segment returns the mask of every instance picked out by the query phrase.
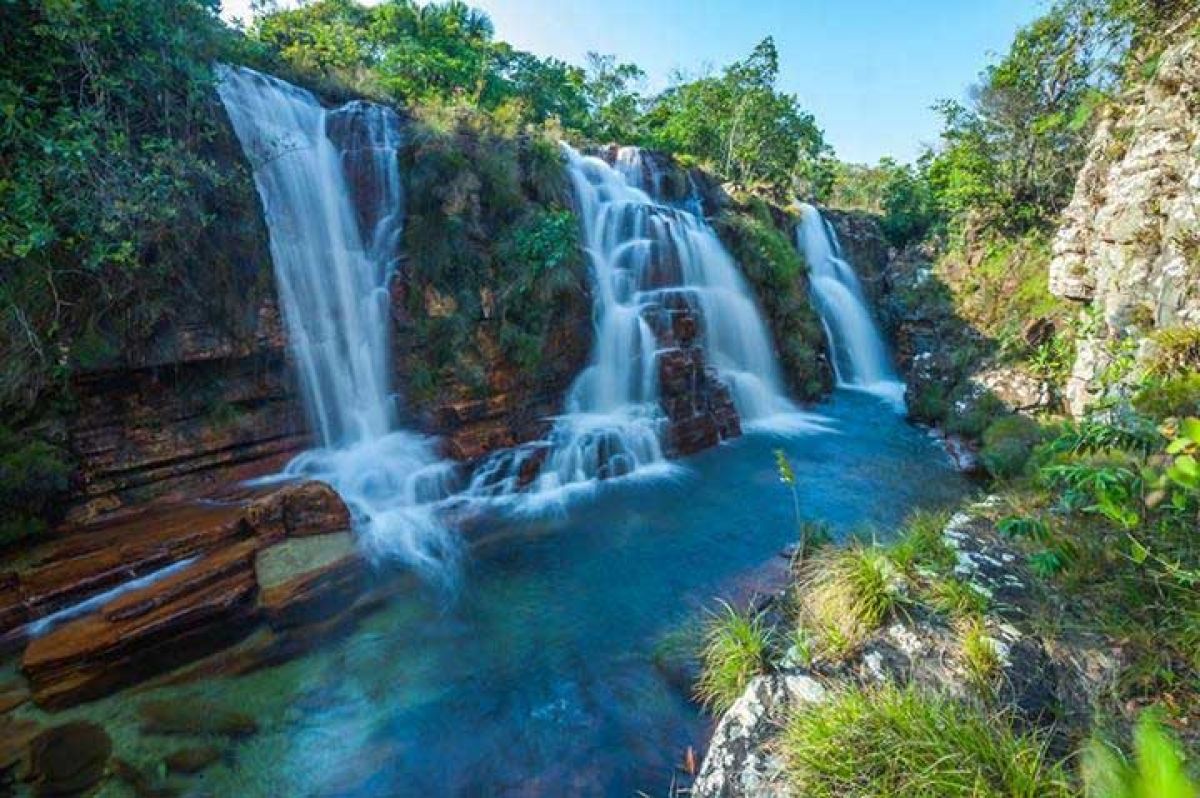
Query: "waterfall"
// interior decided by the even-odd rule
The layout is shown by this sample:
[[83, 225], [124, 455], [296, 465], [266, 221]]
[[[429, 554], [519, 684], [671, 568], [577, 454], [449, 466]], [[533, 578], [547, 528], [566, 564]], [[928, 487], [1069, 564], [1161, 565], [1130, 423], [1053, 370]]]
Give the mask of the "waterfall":
[[905, 386], [896, 375], [886, 345], [871, 315], [859, 280], [853, 269], [842, 256], [841, 246], [834, 229], [813, 205], [801, 204], [801, 220], [796, 230], [797, 246], [802, 250], [809, 265], [811, 283], [816, 306], [824, 324], [831, 352], [831, 359], [839, 386], [867, 391], [879, 395], [903, 413]]
[[[477, 472], [470, 492], [476, 495], [508, 495], [524, 489], [528, 506], [539, 506], [539, 496], [553, 505], [570, 493], [590, 491], [604, 479], [625, 476], [656, 476], [671, 472], [660, 441], [667, 421], [661, 402], [658, 359], [663, 328], [670, 326], [671, 312], [684, 309], [695, 315], [706, 360], [728, 387], [744, 427], [803, 428], [811, 423], [785, 395], [770, 336], [753, 298], [734, 261], [711, 228], [696, 212], [660, 202], [662, 176], [636, 147], [620, 148], [613, 164], [564, 146], [593, 286], [595, 340], [589, 365], [575, 379], [546, 445], [496, 457]], [[542, 459], [532, 484], [522, 486], [520, 477], [530, 457]]]
[[355, 516], [357, 529], [366, 545], [377, 553], [398, 556], [432, 574], [445, 576], [457, 550], [455, 538], [435, 519], [432, 504], [445, 495], [452, 468], [436, 457], [432, 440], [397, 428], [396, 398], [391, 389], [389, 281], [396, 267], [403, 220], [403, 195], [397, 153], [401, 138], [401, 122], [391, 109], [357, 101], [329, 111], [310, 92], [246, 68], [220, 67], [218, 90], [252, 170], [265, 215], [278, 292], [292, 356], [299, 372], [305, 407], [319, 440], [320, 447], [301, 454], [286, 467], [284, 475], [325, 480], [339, 492]]

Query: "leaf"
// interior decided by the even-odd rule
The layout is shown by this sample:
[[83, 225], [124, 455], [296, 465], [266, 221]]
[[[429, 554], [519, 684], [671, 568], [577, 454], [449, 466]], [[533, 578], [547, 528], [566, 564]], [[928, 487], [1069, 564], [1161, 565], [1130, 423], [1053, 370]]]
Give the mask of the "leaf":
[[1192, 417], [1184, 419], [1181, 423], [1181, 433], [1194, 444], [1200, 445], [1200, 418]]
[[1130, 555], [1132, 560], [1139, 565], [1143, 564], [1146, 560], [1149, 554], [1149, 550], [1135, 538], [1130, 535], [1130, 542], [1131, 548]]

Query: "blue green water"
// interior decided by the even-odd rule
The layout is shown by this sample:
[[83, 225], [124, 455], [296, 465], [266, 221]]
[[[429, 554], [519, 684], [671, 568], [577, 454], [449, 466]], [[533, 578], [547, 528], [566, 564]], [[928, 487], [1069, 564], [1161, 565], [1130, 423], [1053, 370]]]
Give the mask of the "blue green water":
[[215, 701], [254, 713], [262, 727], [259, 734], [230, 746], [222, 763], [185, 782], [187, 795], [469, 796], [482, 795], [605, 796], [664, 795], [688, 745], [702, 751], [713, 723], [688, 700], [687, 689], [654, 664], [661, 639], [721, 595], [746, 594], [748, 584], [794, 538], [793, 503], [775, 473], [773, 449], [785, 448], [797, 475], [802, 513], [829, 522], [841, 536], [872, 525], [885, 533], [915, 507], [952, 502], [969, 489], [934, 441], [869, 395], [844, 392], [814, 411], [827, 418], [827, 430], [786, 436], [758, 433], [687, 460], [674, 480], [614, 485], [557, 517], [495, 523], [494, 534], [472, 551], [455, 601], [432, 595], [404, 595], [369, 617], [347, 636], [293, 662], [245, 676], [116, 696], [68, 713], [102, 720], [114, 735], [118, 754], [149, 770], [182, 741], [141, 736], [136, 730], [136, 706], [144, 697]]

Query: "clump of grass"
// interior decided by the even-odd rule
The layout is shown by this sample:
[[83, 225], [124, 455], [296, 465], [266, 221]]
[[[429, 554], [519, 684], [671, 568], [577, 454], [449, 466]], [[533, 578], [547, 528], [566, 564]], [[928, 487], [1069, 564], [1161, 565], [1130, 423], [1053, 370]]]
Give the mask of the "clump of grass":
[[1019, 735], [1006, 718], [941, 697], [887, 685], [873, 690], [854, 690], [835, 695], [827, 702], [801, 707], [789, 721], [779, 742], [794, 793], [811, 798], [893, 798], [897, 796], [937, 798], [1065, 798], [1073, 794], [1062, 767], [1047, 761], [1044, 742], [1036, 735]]
[[929, 603], [934, 609], [955, 617], [966, 617], [982, 615], [990, 609], [990, 600], [967, 582], [954, 577], [938, 578], [926, 589], [926, 597]]
[[857, 543], [843, 549], [829, 550], [818, 553], [803, 570], [797, 585], [797, 603], [801, 623], [819, 637], [821, 653], [836, 657], [849, 653], [891, 616], [904, 600], [905, 584], [902, 574], [885, 550]]
[[956, 560], [955, 555], [944, 539], [942, 533], [949, 520], [949, 513], [942, 511], [916, 511], [907, 517], [897, 540], [890, 548], [891, 559], [904, 571], [923, 569], [942, 574], [952, 568]]
[[986, 626], [981, 616], [970, 616], [960, 619], [957, 629], [962, 660], [969, 682], [980, 691], [990, 695], [995, 682], [1002, 669], [1002, 661], [995, 643], [987, 634]]
[[727, 711], [742, 693], [752, 678], [770, 669], [770, 654], [773, 647], [773, 632], [759, 614], [739, 611], [726, 602], [721, 602], [719, 608], [711, 614], [705, 625], [700, 653], [701, 673], [695, 689], [696, 698], [708, 709], [718, 714]]

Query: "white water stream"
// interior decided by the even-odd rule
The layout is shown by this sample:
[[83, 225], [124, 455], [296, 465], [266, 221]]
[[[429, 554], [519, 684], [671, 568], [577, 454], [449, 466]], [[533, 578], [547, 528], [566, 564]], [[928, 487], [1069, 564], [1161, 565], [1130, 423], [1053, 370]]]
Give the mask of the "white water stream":
[[850, 264], [844, 259], [835, 231], [814, 206], [801, 203], [801, 221], [796, 230], [797, 244], [808, 262], [815, 303], [825, 325], [837, 382], [840, 387], [862, 390], [875, 394], [888, 401], [900, 412], [904, 411], [904, 384], [896, 374], [883, 338], [869, 311], [861, 283]]
[[392, 110], [359, 101], [327, 110], [306, 90], [248, 69], [222, 67], [218, 89], [251, 166], [264, 209], [279, 296], [291, 351], [298, 367], [305, 403], [321, 445], [292, 460], [284, 474], [324, 480], [337, 489], [355, 515], [360, 538], [376, 553], [397, 556], [432, 575], [448, 576], [457, 552], [457, 539], [435, 517], [433, 505], [448, 493], [453, 467], [436, 456], [432, 439], [399, 429], [391, 378], [388, 282], [395, 268], [403, 219], [403, 194], [397, 152], [401, 139], [401, 122]]

